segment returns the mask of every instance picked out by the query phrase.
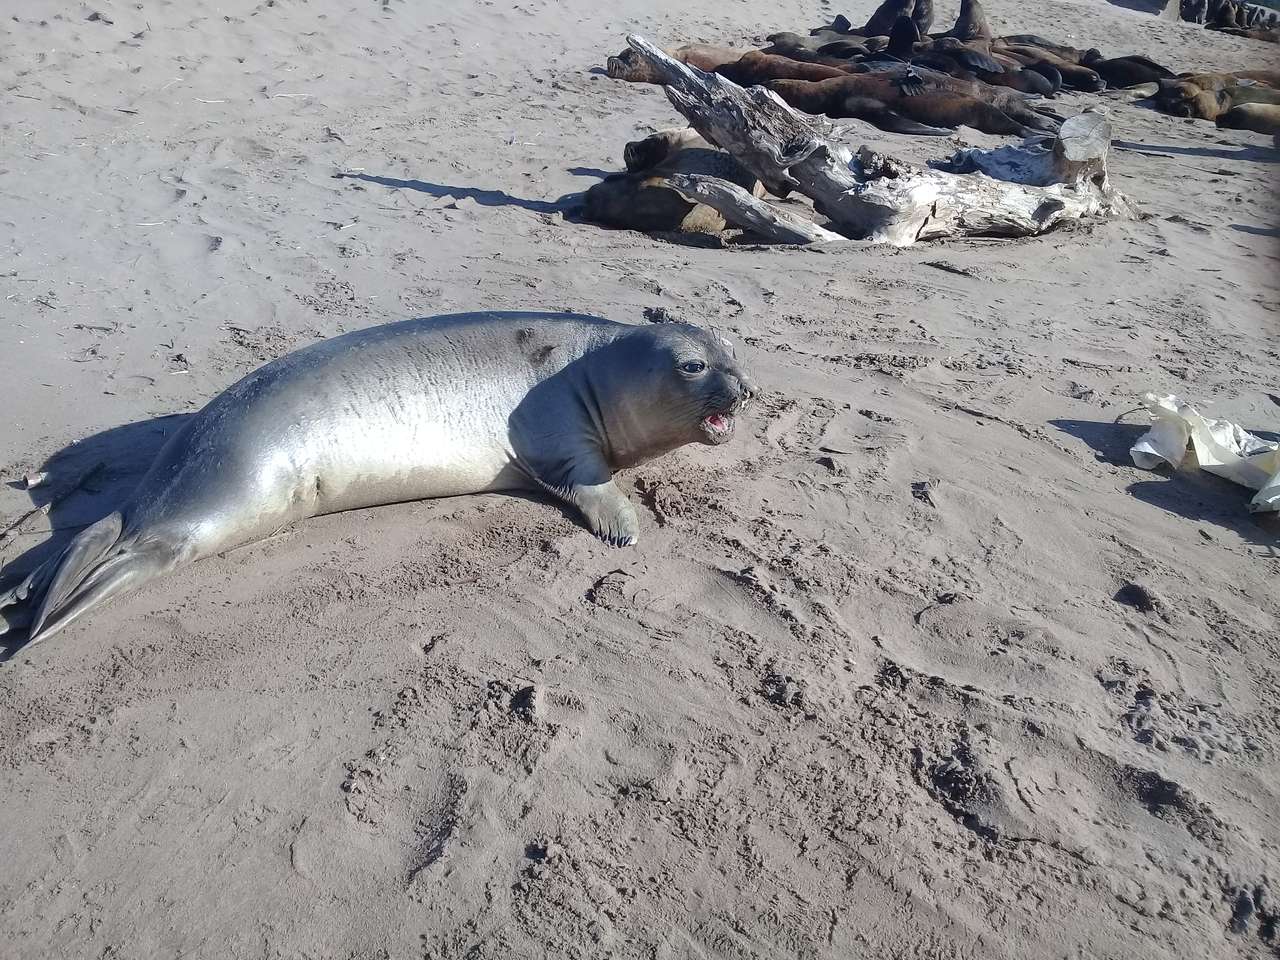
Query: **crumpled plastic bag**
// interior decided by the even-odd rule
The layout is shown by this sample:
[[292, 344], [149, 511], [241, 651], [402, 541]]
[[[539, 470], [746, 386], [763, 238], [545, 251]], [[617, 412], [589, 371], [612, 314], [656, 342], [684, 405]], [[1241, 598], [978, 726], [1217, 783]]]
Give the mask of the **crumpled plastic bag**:
[[1161, 396], [1148, 392], [1140, 398], [1153, 420], [1152, 428], [1140, 438], [1130, 450], [1135, 466], [1152, 470], [1164, 462], [1177, 468], [1185, 457], [1189, 442], [1193, 446], [1201, 468], [1258, 492], [1249, 504], [1252, 512], [1280, 511], [1280, 444], [1256, 437], [1230, 421], [1205, 418], [1193, 407], [1172, 395]]

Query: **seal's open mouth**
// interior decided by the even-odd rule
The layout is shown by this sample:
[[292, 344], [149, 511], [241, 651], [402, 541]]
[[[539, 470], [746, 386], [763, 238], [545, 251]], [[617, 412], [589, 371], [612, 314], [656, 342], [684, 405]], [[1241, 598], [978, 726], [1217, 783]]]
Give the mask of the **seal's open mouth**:
[[704, 433], [712, 443], [719, 443], [730, 438], [734, 432], [735, 418], [731, 412], [723, 412], [710, 414], [701, 421], [701, 426]]

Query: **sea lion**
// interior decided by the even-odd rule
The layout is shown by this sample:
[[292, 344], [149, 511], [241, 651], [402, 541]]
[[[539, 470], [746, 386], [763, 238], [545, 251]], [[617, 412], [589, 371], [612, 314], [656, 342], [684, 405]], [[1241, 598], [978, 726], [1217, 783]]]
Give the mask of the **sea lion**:
[[910, 17], [915, 23], [919, 32], [922, 36], [927, 34], [934, 21], [935, 16], [933, 0], [916, 0]]
[[801, 61], [839, 67], [847, 66], [855, 59], [871, 52], [871, 47], [866, 40], [843, 38], [833, 41], [817, 37], [803, 37], [791, 32], [779, 32], [766, 37], [770, 45], [759, 51], [767, 55], [778, 55]]
[[1004, 71], [1004, 67], [987, 53], [969, 46], [954, 37], [922, 38], [915, 21], [903, 15], [893, 25], [887, 47], [879, 59], [912, 63], [955, 76], [973, 76], [977, 70], [998, 75]]
[[[678, 61], [709, 72], [721, 65], [739, 59], [745, 51], [702, 44], [686, 44], [666, 50], [667, 55]], [[606, 71], [609, 77], [631, 82], [661, 84], [662, 79], [658, 72], [633, 49], [629, 48], [606, 60]]]
[[714, 149], [713, 145], [706, 141], [693, 127], [680, 127], [660, 130], [640, 140], [629, 142], [624, 146], [623, 159], [627, 172], [637, 172], [652, 169], [678, 151], [689, 148]]
[[840, 68], [816, 63], [800, 61], [784, 56], [766, 54], [758, 50], [749, 52], [736, 61], [716, 67], [715, 72], [744, 87], [779, 79], [816, 80], [828, 79], [847, 75], [847, 71]]
[[757, 179], [729, 154], [717, 149], [693, 131], [676, 129], [663, 131], [624, 146], [624, 162], [629, 172], [608, 176], [585, 193], [583, 216], [588, 221], [614, 228], [653, 232], [717, 235], [727, 227], [723, 214], [708, 205], [691, 201], [666, 184], [666, 176], [675, 173], [691, 173], [707, 175], [730, 181], [758, 196], [763, 195], [763, 188]]
[[0, 597], [10, 627], [28, 620], [30, 641], [45, 639], [105, 600], [190, 562], [266, 537], [289, 523], [321, 514], [402, 501], [488, 491], [528, 490], [549, 492], [576, 507], [592, 532], [612, 545], [637, 543], [640, 527], [634, 507], [612, 480], [614, 473], [690, 443], [721, 444], [733, 436], [737, 414], [754, 390], [724, 340], [685, 324], [634, 326], [586, 316], [546, 313], [475, 313], [413, 320], [360, 330], [305, 347], [263, 366], [220, 394], [172, 435], [126, 505], [79, 533], [64, 550]]
[[909, 66], [903, 74], [884, 72], [860, 74], [817, 82], [784, 80], [770, 82], [767, 86], [792, 107], [813, 114], [824, 114], [833, 118], [857, 118], [886, 131], [922, 135], [946, 135], [962, 124], [992, 134], [1032, 135], [1034, 127], [1014, 119], [991, 103], [935, 83], [922, 86], [909, 83], [909, 78], [919, 74]]
[[1002, 44], [1038, 47], [1043, 50], [1071, 63], [1083, 64], [1085, 56], [1094, 56], [1101, 58], [1101, 52], [1093, 48], [1085, 50], [1053, 42], [1035, 34], [1004, 35], [992, 42], [998, 45]]
[[1186, 74], [1171, 80], [1159, 80], [1154, 102], [1161, 111], [1175, 116], [1213, 120], [1237, 106], [1247, 103], [1280, 104], [1280, 90], [1270, 83], [1280, 79], [1280, 72], [1261, 70], [1226, 73]]
[[1217, 117], [1215, 123], [1219, 128], [1247, 130], [1265, 134], [1280, 135], [1280, 105], [1254, 102], [1235, 105]]
[[1228, 35], [1265, 42], [1280, 43], [1280, 28], [1270, 27], [1230, 28], [1208, 27], [1216, 32], [1220, 32]]
[[992, 40], [994, 34], [984, 10], [978, 0], [961, 0], [961, 6], [959, 14], [953, 27], [941, 36], [953, 37], [962, 41], [979, 40]]
[[1174, 73], [1167, 68], [1143, 56], [1137, 55], [1106, 59], [1096, 50], [1085, 51], [1079, 64], [1097, 72], [1110, 88], [1123, 88], [1175, 77]]
[[879, 7], [875, 10], [866, 23], [858, 32], [865, 36], [889, 36], [895, 24], [900, 17], [911, 18], [915, 7], [915, 0], [883, 0]]
[[1001, 43], [993, 44], [992, 51], [1012, 58], [1032, 69], [1042, 65], [1051, 66], [1060, 76], [1064, 85], [1073, 89], [1089, 92], [1097, 92], [1105, 89], [1106, 83], [1096, 71], [1057, 56], [1039, 47], [1015, 44]]

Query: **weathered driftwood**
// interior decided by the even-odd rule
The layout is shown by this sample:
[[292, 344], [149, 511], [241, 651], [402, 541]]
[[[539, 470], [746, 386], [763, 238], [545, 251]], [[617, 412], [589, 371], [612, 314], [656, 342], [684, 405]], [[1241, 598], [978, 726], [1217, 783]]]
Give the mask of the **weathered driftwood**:
[[666, 183], [690, 201], [706, 204], [721, 213], [728, 222], [748, 230], [774, 242], [796, 244], [845, 240], [843, 236], [767, 203], [735, 184], [720, 178], [696, 174], [670, 174], [664, 178]]
[[[669, 100], [703, 137], [732, 154], [774, 193], [783, 197], [795, 190], [813, 199], [816, 209], [849, 237], [906, 246], [919, 240], [968, 235], [1024, 236], [1041, 233], [1062, 221], [1097, 215], [1119, 216], [1128, 214], [1127, 202], [1105, 182], [1106, 129], [1089, 122], [1084, 128], [1068, 130], [1067, 139], [1004, 149], [1001, 159], [981, 166], [980, 151], [961, 151], [967, 163], [986, 172], [965, 174], [920, 169], [862, 148], [852, 161], [847, 150], [826, 140], [817, 127], [763, 87], [743, 88], [724, 78], [675, 61], [643, 38], [629, 35], [628, 44], [661, 74]], [[1094, 175], [1068, 182], [1026, 183], [1015, 179], [1027, 172], [1044, 177], [1044, 161], [1035, 158], [1047, 150], [1067, 164], [1096, 170]], [[1024, 158], [1008, 153], [1020, 150], [1029, 152]], [[1001, 172], [1014, 179], [995, 179]]]
[[1076, 185], [1089, 181], [1099, 186], [1107, 186], [1106, 160], [1110, 145], [1110, 124], [1102, 114], [1087, 112], [1064, 120], [1057, 136], [1030, 140], [1018, 146], [1008, 146], [990, 150], [963, 149], [947, 160], [934, 164], [936, 168], [955, 173], [981, 172], [996, 179], [1035, 186]]

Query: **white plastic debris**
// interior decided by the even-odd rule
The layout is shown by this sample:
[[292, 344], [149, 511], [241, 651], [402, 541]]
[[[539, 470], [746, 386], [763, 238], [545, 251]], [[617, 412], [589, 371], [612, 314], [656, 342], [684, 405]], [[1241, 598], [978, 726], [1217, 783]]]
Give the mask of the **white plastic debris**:
[[1141, 398], [1153, 421], [1152, 427], [1130, 450], [1133, 461], [1139, 468], [1154, 469], [1164, 462], [1177, 468], [1185, 457], [1189, 443], [1193, 446], [1198, 463], [1201, 468], [1258, 492], [1249, 504], [1252, 512], [1280, 511], [1280, 444], [1256, 437], [1230, 421], [1205, 418], [1193, 407], [1172, 395], [1159, 396], [1146, 392]]

